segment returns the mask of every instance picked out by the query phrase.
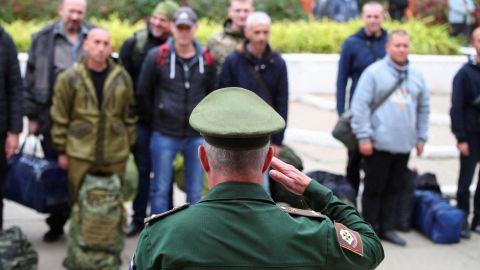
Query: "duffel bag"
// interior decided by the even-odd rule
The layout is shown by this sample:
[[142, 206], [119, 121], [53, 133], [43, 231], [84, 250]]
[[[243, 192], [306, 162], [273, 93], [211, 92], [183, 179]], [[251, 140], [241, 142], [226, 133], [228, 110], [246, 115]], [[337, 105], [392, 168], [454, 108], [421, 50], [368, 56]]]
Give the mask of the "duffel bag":
[[434, 242], [443, 244], [454, 243], [458, 243], [460, 240], [460, 234], [464, 218], [464, 213], [457, 208], [452, 206], [448, 201], [433, 191], [416, 191], [415, 194], [416, 201], [415, 208], [415, 227]]
[[7, 176], [5, 182], [5, 190], [4, 196], [5, 198], [16, 202], [42, 213], [48, 213], [62, 209], [69, 209], [68, 186], [68, 179], [67, 172], [59, 167], [56, 160], [51, 160], [37, 157], [35, 154], [29, 154], [23, 153], [25, 142], [21, 146], [19, 153], [15, 155], [9, 161], [9, 167]]

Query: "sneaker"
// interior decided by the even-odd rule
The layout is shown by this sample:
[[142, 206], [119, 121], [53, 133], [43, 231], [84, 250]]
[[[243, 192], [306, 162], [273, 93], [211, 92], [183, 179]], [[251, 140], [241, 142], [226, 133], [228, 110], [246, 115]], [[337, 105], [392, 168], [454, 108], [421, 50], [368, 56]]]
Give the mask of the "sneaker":
[[43, 241], [47, 243], [51, 243], [55, 242], [61, 238], [64, 233], [63, 229], [51, 229], [45, 233], [43, 237]]
[[472, 221], [471, 229], [473, 232], [480, 233], [480, 216], [475, 216]]

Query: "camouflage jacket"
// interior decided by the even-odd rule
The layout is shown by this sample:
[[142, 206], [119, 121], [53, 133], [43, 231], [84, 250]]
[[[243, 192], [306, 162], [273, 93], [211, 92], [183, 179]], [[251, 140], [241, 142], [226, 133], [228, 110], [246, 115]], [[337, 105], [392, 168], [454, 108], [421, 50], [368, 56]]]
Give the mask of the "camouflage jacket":
[[231, 29], [232, 23], [232, 19], [227, 19], [224, 24], [224, 31], [216, 34], [209, 38], [206, 45], [208, 49], [213, 56], [217, 69], [217, 78], [220, 73], [221, 67], [225, 60], [226, 56], [243, 44], [245, 37], [243, 31], [239, 31]]
[[83, 60], [60, 74], [56, 82], [54, 90], [53, 104], [50, 111], [53, 122], [51, 133], [55, 148], [60, 152], [64, 152], [69, 156], [99, 164], [127, 161], [130, 151], [130, 147], [136, 140], [135, 126], [137, 118], [134, 109], [134, 97], [131, 79], [127, 72], [119, 65], [109, 60], [109, 70], [103, 88], [103, 103], [99, 107], [95, 88], [84, 60]]

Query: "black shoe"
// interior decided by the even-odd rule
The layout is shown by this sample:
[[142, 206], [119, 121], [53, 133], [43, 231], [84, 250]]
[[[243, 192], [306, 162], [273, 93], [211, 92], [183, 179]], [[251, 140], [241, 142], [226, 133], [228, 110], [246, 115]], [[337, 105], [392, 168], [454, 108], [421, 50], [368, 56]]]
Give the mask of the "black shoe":
[[476, 216], [475, 216], [472, 221], [471, 229], [473, 232], [480, 233], [480, 217]]
[[144, 226], [144, 224], [140, 222], [136, 221], [132, 221], [128, 226], [126, 232], [126, 236], [128, 237], [132, 237], [138, 234], [143, 230]]
[[51, 229], [45, 233], [43, 237], [43, 241], [47, 243], [52, 243], [57, 241], [64, 233], [63, 229]]
[[399, 236], [392, 230], [385, 230], [380, 236], [380, 238], [384, 240], [393, 244], [401, 246], [405, 246], [406, 245], [406, 241]]

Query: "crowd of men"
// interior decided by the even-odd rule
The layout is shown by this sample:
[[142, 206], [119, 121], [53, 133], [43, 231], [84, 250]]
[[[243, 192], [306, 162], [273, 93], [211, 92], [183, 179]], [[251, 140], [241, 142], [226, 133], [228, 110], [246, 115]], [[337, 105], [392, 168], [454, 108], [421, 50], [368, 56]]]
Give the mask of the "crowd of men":
[[[352, 128], [358, 140], [358, 149], [348, 152], [347, 178], [358, 193], [360, 182], [360, 169], [365, 171], [361, 216], [353, 207], [341, 202], [327, 189], [277, 158], [281, 150], [288, 113], [288, 83], [287, 66], [281, 55], [272, 49], [269, 42], [271, 19], [266, 13], [254, 11], [253, 0], [230, 0], [224, 31], [212, 36], [203, 47], [195, 38], [198, 17], [193, 10], [170, 0], [160, 2], [152, 12], [146, 26], [124, 42], [117, 62], [111, 59], [112, 46], [109, 32], [85, 21], [87, 0], [63, 0], [58, 9], [59, 19], [33, 35], [25, 78], [21, 78], [16, 49], [10, 36], [0, 29], [0, 132], [1, 150], [0, 177], [2, 183], [7, 171], [6, 161], [17, 151], [23, 116], [28, 116], [28, 133], [40, 136], [45, 158], [56, 160], [61, 168], [68, 171], [68, 187], [71, 206], [78, 204], [79, 192], [87, 174], [105, 177], [115, 175], [123, 179], [128, 155], [133, 152], [139, 173], [138, 191], [133, 203], [133, 215], [125, 235], [132, 236], [142, 232], [132, 265], [132, 269], [156, 269], [160, 267], [223, 266], [264, 267], [287, 266], [311, 269], [326, 265], [336, 269], [372, 269], [385, 257], [378, 237], [401, 246], [407, 243], [395, 233], [395, 204], [403, 188], [402, 175], [406, 170], [410, 152], [414, 147], [420, 156], [427, 139], [429, 108], [429, 93], [421, 73], [409, 66], [409, 34], [402, 30], [387, 31], [382, 27], [384, 7], [376, 1], [367, 2], [362, 8], [363, 27], [344, 42], [340, 57], [337, 82], [337, 109], [339, 116], [347, 110], [352, 113]], [[478, 53], [458, 73], [453, 82], [451, 118], [461, 157], [458, 196], [458, 205], [467, 215], [462, 236], [469, 237], [471, 229], [480, 233], [480, 189], [475, 193], [473, 221], [469, 223], [469, 189], [480, 154], [479, 124], [480, 104], [478, 77], [480, 54], [480, 30], [473, 31], [472, 44]], [[312, 211], [276, 207], [269, 194], [269, 178], [280, 183], [294, 194], [304, 195]], [[173, 164], [178, 153], [183, 156], [185, 189], [189, 206], [172, 210]], [[55, 242], [65, 233], [63, 228], [71, 213], [62, 209], [51, 213], [47, 220], [49, 228], [42, 239], [46, 242]], [[74, 252], [69, 245], [76, 240], [68, 233], [69, 246], [67, 268], [76, 269]], [[203, 173], [208, 177], [209, 194], [202, 199]], [[87, 250], [92, 258], [96, 256], [94, 250]]]

